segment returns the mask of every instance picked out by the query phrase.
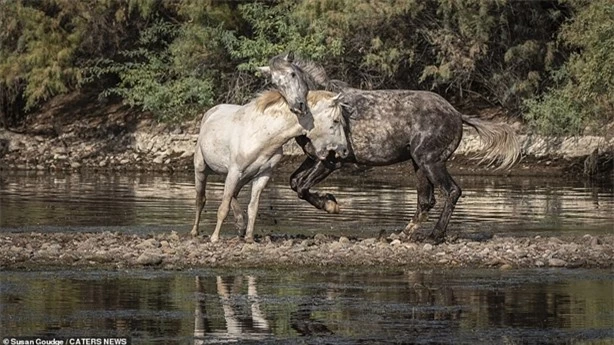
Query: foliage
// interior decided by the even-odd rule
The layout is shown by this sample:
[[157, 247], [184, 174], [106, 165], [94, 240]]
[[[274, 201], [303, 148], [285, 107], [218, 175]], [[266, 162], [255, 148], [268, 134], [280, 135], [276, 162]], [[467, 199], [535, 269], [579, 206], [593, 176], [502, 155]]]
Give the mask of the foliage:
[[508, 0], [290, 0], [233, 2], [218, 0], [161, 1], [157, 0], [47, 0], [41, 1], [13, 0], [0, 2], [0, 125], [14, 123], [51, 97], [85, 87], [100, 90], [102, 96], [119, 95], [125, 103], [155, 114], [161, 121], [175, 121], [191, 117], [216, 103], [243, 103], [267, 83], [253, 68], [264, 64], [273, 56], [289, 50], [322, 64], [331, 78], [341, 79], [358, 88], [380, 88], [432, 89], [453, 101], [473, 107], [484, 105], [501, 107], [511, 114], [526, 113], [525, 118], [536, 130], [557, 134], [576, 133], [590, 124], [613, 120], [614, 19], [611, 0], [557, 0], [535, 1]]
[[527, 110], [525, 118], [539, 131], [554, 134], [581, 134], [586, 127], [598, 128], [601, 124], [614, 120], [614, 4], [609, 0], [597, 0], [593, 1], [575, 0], [570, 2], [576, 12], [573, 20], [565, 24], [559, 35], [560, 44], [571, 48], [572, 52], [563, 67], [552, 71], [552, 79], [557, 83], [543, 95], [530, 99], [525, 103]]
[[106, 74], [116, 74], [120, 80], [118, 84], [103, 91], [102, 96], [113, 94], [121, 96], [126, 104], [133, 106], [139, 106], [144, 111], [150, 111], [157, 115], [160, 120], [167, 121], [174, 121], [182, 119], [184, 115], [193, 115], [213, 103], [213, 87], [211, 78], [207, 78], [207, 71], [197, 68], [187, 68], [181, 64], [185, 57], [181, 54], [173, 54], [175, 51], [182, 54], [183, 50], [169, 49], [168, 42], [174, 41], [180, 33], [181, 29], [172, 24], [157, 20], [154, 24], [142, 31], [136, 48], [118, 53], [125, 61], [116, 61], [103, 58], [87, 69], [91, 79], [99, 78]]

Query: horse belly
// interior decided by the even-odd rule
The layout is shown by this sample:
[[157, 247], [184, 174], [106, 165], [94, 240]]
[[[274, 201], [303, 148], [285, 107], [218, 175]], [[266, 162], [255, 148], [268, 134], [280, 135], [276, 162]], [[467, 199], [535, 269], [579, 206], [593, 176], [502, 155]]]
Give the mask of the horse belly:
[[352, 148], [357, 164], [374, 165], [386, 165], [395, 163], [405, 161], [411, 158], [408, 148], [408, 141], [406, 133], [396, 133], [395, 128], [383, 126], [373, 127], [360, 131], [354, 130], [352, 134]]
[[200, 148], [205, 162], [208, 168], [217, 173], [222, 174], [227, 174], [231, 161], [230, 147], [222, 140], [217, 140], [212, 136], [205, 136], [203, 140], [200, 143]]
[[260, 155], [253, 160], [249, 165], [247, 165], [243, 171], [243, 174], [247, 176], [255, 176], [260, 174], [266, 171], [272, 170], [279, 162], [283, 156], [283, 152], [281, 148], [280, 148], [270, 153]]

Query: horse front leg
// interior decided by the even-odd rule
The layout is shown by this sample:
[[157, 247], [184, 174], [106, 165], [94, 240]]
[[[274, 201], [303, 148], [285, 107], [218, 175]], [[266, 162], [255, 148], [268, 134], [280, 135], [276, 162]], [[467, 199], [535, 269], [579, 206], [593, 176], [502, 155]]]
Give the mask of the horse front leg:
[[308, 190], [316, 184], [323, 180], [341, 165], [332, 166], [321, 161], [308, 157], [307, 157], [300, 167], [291, 175], [290, 183], [291, 187], [297, 194], [299, 198], [305, 200], [318, 209], [322, 209], [329, 213], [339, 213], [340, 211], [336, 198], [331, 194], [326, 194], [322, 196], [317, 193], [312, 193]]
[[250, 243], [254, 241], [253, 233], [258, 209], [260, 196], [262, 191], [266, 186], [271, 176], [271, 170], [265, 172], [253, 180], [252, 185], [251, 196], [250, 201], [248, 207], [248, 222], [245, 237], [246, 242]]
[[237, 187], [239, 183], [240, 174], [236, 171], [230, 170], [227, 176], [225, 182], [224, 190], [221, 203], [218, 209], [217, 216], [217, 221], [215, 229], [210, 239], [211, 242], [217, 242], [219, 239], [219, 235], [223, 222], [227, 216], [230, 209], [231, 202], [234, 195]]

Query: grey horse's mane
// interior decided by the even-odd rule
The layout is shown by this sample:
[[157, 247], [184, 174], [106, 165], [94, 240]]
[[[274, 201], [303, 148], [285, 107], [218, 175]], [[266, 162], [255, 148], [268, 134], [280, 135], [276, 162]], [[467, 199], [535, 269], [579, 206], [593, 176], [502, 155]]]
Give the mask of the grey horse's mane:
[[[349, 86], [346, 82], [335, 79], [329, 79], [329, 78], [325, 70], [320, 64], [308, 59], [298, 57], [293, 59], [292, 64], [300, 70], [303, 74], [302, 76], [310, 90], [324, 90], [334, 92], [341, 92], [343, 88], [348, 88]], [[287, 61], [280, 55], [271, 59], [270, 62], [271, 67], [276, 68], [282, 67]]]
[[335, 79], [329, 79], [329, 78], [324, 68], [319, 64], [307, 59], [295, 59], [294, 64], [304, 71], [308, 78], [312, 80], [307, 79], [307, 82], [311, 90], [322, 89], [333, 92], [340, 92], [342, 89], [350, 87], [347, 83], [343, 81]]

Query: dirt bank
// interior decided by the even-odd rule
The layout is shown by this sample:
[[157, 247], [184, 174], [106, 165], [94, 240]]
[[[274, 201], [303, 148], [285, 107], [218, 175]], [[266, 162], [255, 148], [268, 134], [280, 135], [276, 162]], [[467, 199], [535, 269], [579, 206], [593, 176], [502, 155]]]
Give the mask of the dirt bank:
[[105, 232], [101, 233], [15, 233], [3, 234], [0, 238], [0, 269], [5, 270], [68, 268], [102, 268], [119, 269], [144, 266], [162, 269], [175, 269], [217, 267], [278, 267], [317, 266], [340, 267], [348, 266], [415, 267], [487, 267], [506, 269], [537, 267], [594, 268], [612, 268], [614, 264], [614, 235], [593, 236], [529, 237], [511, 237], [497, 236], [487, 239], [458, 239], [438, 245], [404, 242], [394, 235], [378, 238], [335, 238], [319, 234], [311, 238], [260, 238], [254, 243], [246, 243], [238, 238], [223, 238], [219, 243], [210, 243], [207, 238], [193, 238], [175, 233], [144, 236]]

